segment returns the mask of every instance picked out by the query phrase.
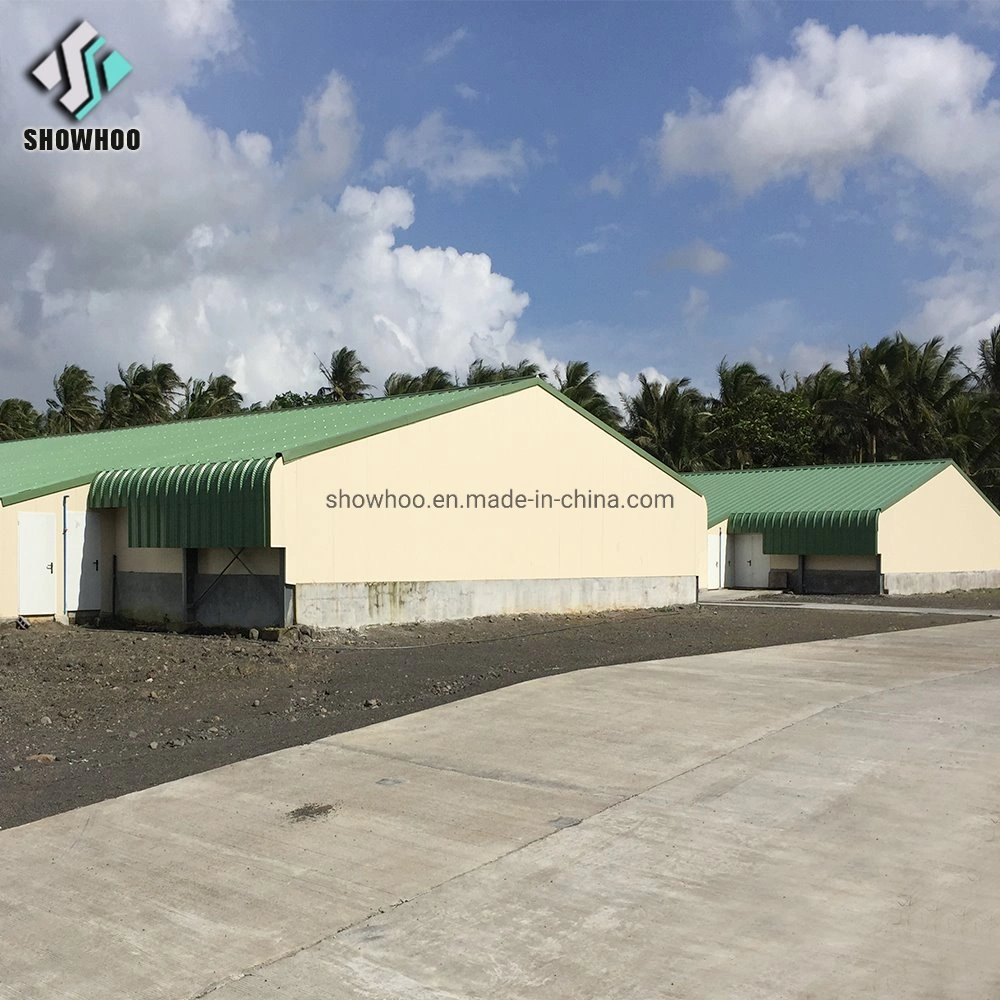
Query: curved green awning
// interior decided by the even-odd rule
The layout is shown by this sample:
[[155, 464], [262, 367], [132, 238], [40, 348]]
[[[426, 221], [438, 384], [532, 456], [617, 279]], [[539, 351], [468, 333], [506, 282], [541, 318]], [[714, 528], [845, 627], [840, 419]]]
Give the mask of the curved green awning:
[[128, 512], [129, 546], [134, 547], [198, 548], [238, 547], [267, 547], [270, 542], [269, 478], [276, 458], [266, 458], [208, 463], [102, 471], [94, 478], [89, 491], [88, 506], [92, 508], [126, 508]]
[[760, 512], [736, 512], [729, 516], [728, 532], [732, 534], [763, 534], [763, 551], [768, 554], [859, 555], [877, 555], [877, 529], [879, 509], [856, 510]]

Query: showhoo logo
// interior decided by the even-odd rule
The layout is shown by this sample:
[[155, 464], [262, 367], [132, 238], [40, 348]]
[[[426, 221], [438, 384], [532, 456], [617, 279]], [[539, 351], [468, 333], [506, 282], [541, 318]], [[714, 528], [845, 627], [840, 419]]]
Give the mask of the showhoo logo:
[[56, 49], [32, 70], [32, 76], [47, 90], [51, 90], [64, 81], [67, 89], [58, 101], [69, 114], [78, 121], [84, 119], [100, 102], [104, 93], [109, 93], [132, 71], [132, 65], [118, 52], [112, 49], [99, 64], [95, 57], [106, 41], [85, 19], [69, 33]]

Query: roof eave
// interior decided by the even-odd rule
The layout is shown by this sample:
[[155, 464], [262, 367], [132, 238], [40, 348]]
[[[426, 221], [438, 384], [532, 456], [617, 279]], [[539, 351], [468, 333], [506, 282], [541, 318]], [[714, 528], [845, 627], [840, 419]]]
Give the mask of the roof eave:
[[88, 485], [99, 472], [83, 476], [78, 476], [71, 479], [45, 485], [41, 487], [24, 490], [9, 494], [0, 497], [0, 506], [8, 507], [31, 500], [36, 499], [78, 487]]

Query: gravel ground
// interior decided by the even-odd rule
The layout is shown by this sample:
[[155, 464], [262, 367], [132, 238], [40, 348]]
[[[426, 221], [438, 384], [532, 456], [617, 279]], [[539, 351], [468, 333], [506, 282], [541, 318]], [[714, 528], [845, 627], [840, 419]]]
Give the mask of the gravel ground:
[[0, 623], [0, 828], [13, 826], [117, 795], [532, 678], [594, 666], [956, 623], [957, 617], [741, 607], [737, 604], [572, 616], [527, 616], [303, 634], [293, 629], [275, 643], [232, 636], [204, 636], [91, 629], [43, 623], [22, 631]]

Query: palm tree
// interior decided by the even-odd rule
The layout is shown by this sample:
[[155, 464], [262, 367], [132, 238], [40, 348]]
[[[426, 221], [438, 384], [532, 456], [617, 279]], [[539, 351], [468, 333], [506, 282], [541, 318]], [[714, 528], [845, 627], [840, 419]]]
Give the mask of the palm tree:
[[516, 379], [535, 377], [545, 379], [546, 377], [539, 366], [525, 358], [515, 364], [503, 363], [499, 365], [491, 365], [480, 358], [474, 360], [469, 368], [465, 382], [465, 386], [474, 386], [494, 383]]
[[900, 387], [903, 347], [899, 336], [883, 338], [873, 346], [867, 345], [848, 351], [845, 385], [842, 398], [831, 401], [827, 408], [830, 415], [840, 419], [851, 440], [851, 460], [857, 462], [873, 462], [890, 459], [898, 449], [902, 431], [899, 424], [900, 402]]
[[183, 383], [170, 363], [153, 363], [150, 367], [136, 361], [125, 369], [118, 365], [120, 383], [107, 384], [101, 407], [101, 422], [103, 427], [126, 427], [165, 423], [172, 418], [175, 398]]
[[207, 380], [189, 379], [185, 386], [184, 397], [176, 413], [177, 419], [190, 419], [232, 414], [241, 412], [243, 405], [243, 396], [235, 390], [235, 381], [228, 375], [215, 376], [211, 373]]
[[820, 369], [802, 378], [796, 376], [795, 384], [789, 391], [800, 396], [811, 409], [818, 460], [825, 464], [849, 462], [853, 457], [852, 446], [848, 429], [843, 420], [837, 415], [845, 409], [844, 398], [847, 380], [846, 373], [835, 368], [827, 362]]
[[257, 403], [251, 408], [264, 409], [272, 411], [301, 408], [312, 405], [322, 400], [318, 395], [297, 393], [289, 390], [276, 395], [266, 407]]
[[741, 362], [731, 366], [724, 357], [716, 369], [719, 383], [719, 396], [712, 401], [713, 409], [735, 405], [756, 392], [763, 390], [771, 390], [775, 386], [768, 376], [759, 372], [751, 362]]
[[979, 363], [972, 373], [970, 390], [952, 399], [946, 415], [946, 433], [949, 447], [947, 453], [964, 468], [994, 504], [1000, 504], [1000, 326], [996, 326], [986, 338], [979, 340], [977, 352]]
[[689, 379], [683, 378], [663, 384], [658, 381], [649, 382], [645, 375], [639, 375], [639, 392], [633, 396], [622, 395], [626, 426], [625, 433], [631, 440], [660, 461], [678, 471], [700, 471], [703, 466], [704, 422], [707, 402], [700, 392], [690, 386]]
[[477, 358], [470, 364], [465, 381], [465, 386], [471, 386], [489, 384], [500, 381], [502, 377], [500, 367], [488, 364], [481, 358]]
[[936, 336], [919, 346], [899, 332], [874, 344], [849, 350], [844, 386], [840, 398], [828, 400], [823, 406], [824, 412], [839, 419], [851, 444], [850, 460], [862, 462], [938, 457], [946, 451], [945, 428], [942, 416], [952, 401], [965, 390], [970, 380], [970, 375], [959, 375], [960, 353], [957, 348], [942, 351], [942, 338]]
[[384, 384], [384, 395], [390, 396], [447, 389], [454, 387], [454, 382], [451, 376], [436, 366], [431, 366], [419, 375], [393, 372], [386, 380]]
[[0, 401], [0, 441], [7, 441], [20, 440], [37, 436], [40, 428], [41, 416], [31, 403], [23, 399], [17, 398], [10, 398]]
[[329, 366], [321, 361], [320, 370], [328, 384], [318, 390], [317, 396], [323, 399], [343, 402], [364, 399], [372, 386], [364, 381], [363, 377], [370, 371], [359, 359], [355, 351], [343, 346], [332, 354]]
[[621, 420], [621, 413], [597, 387], [598, 371], [591, 371], [587, 362], [581, 361], [572, 361], [567, 363], [565, 372], [561, 372], [559, 368], [555, 368], [555, 376], [559, 390], [569, 399], [594, 416], [613, 427], [619, 427]]
[[83, 367], [73, 364], [65, 367], [60, 375], [53, 379], [55, 397], [47, 400], [48, 409], [45, 418], [46, 432], [52, 434], [79, 433], [95, 429], [99, 416], [93, 377]]
[[1000, 326], [996, 326], [990, 333], [988, 337], [980, 340], [978, 346], [978, 352], [979, 363], [974, 373], [977, 386], [980, 390], [992, 396], [1000, 397]]
[[539, 365], [529, 361], [528, 359], [522, 359], [513, 365], [505, 363], [500, 368], [502, 380], [529, 378], [539, 378], [543, 380], [547, 380], [546, 376]]
[[918, 346], [898, 333], [896, 339], [900, 348], [897, 387], [899, 409], [896, 420], [902, 434], [897, 458], [911, 459], [944, 454], [946, 448], [943, 415], [953, 400], [961, 396], [974, 377], [970, 374], [961, 375], [957, 372], [961, 364], [959, 347], [954, 347], [942, 352], [943, 338], [935, 337]]

